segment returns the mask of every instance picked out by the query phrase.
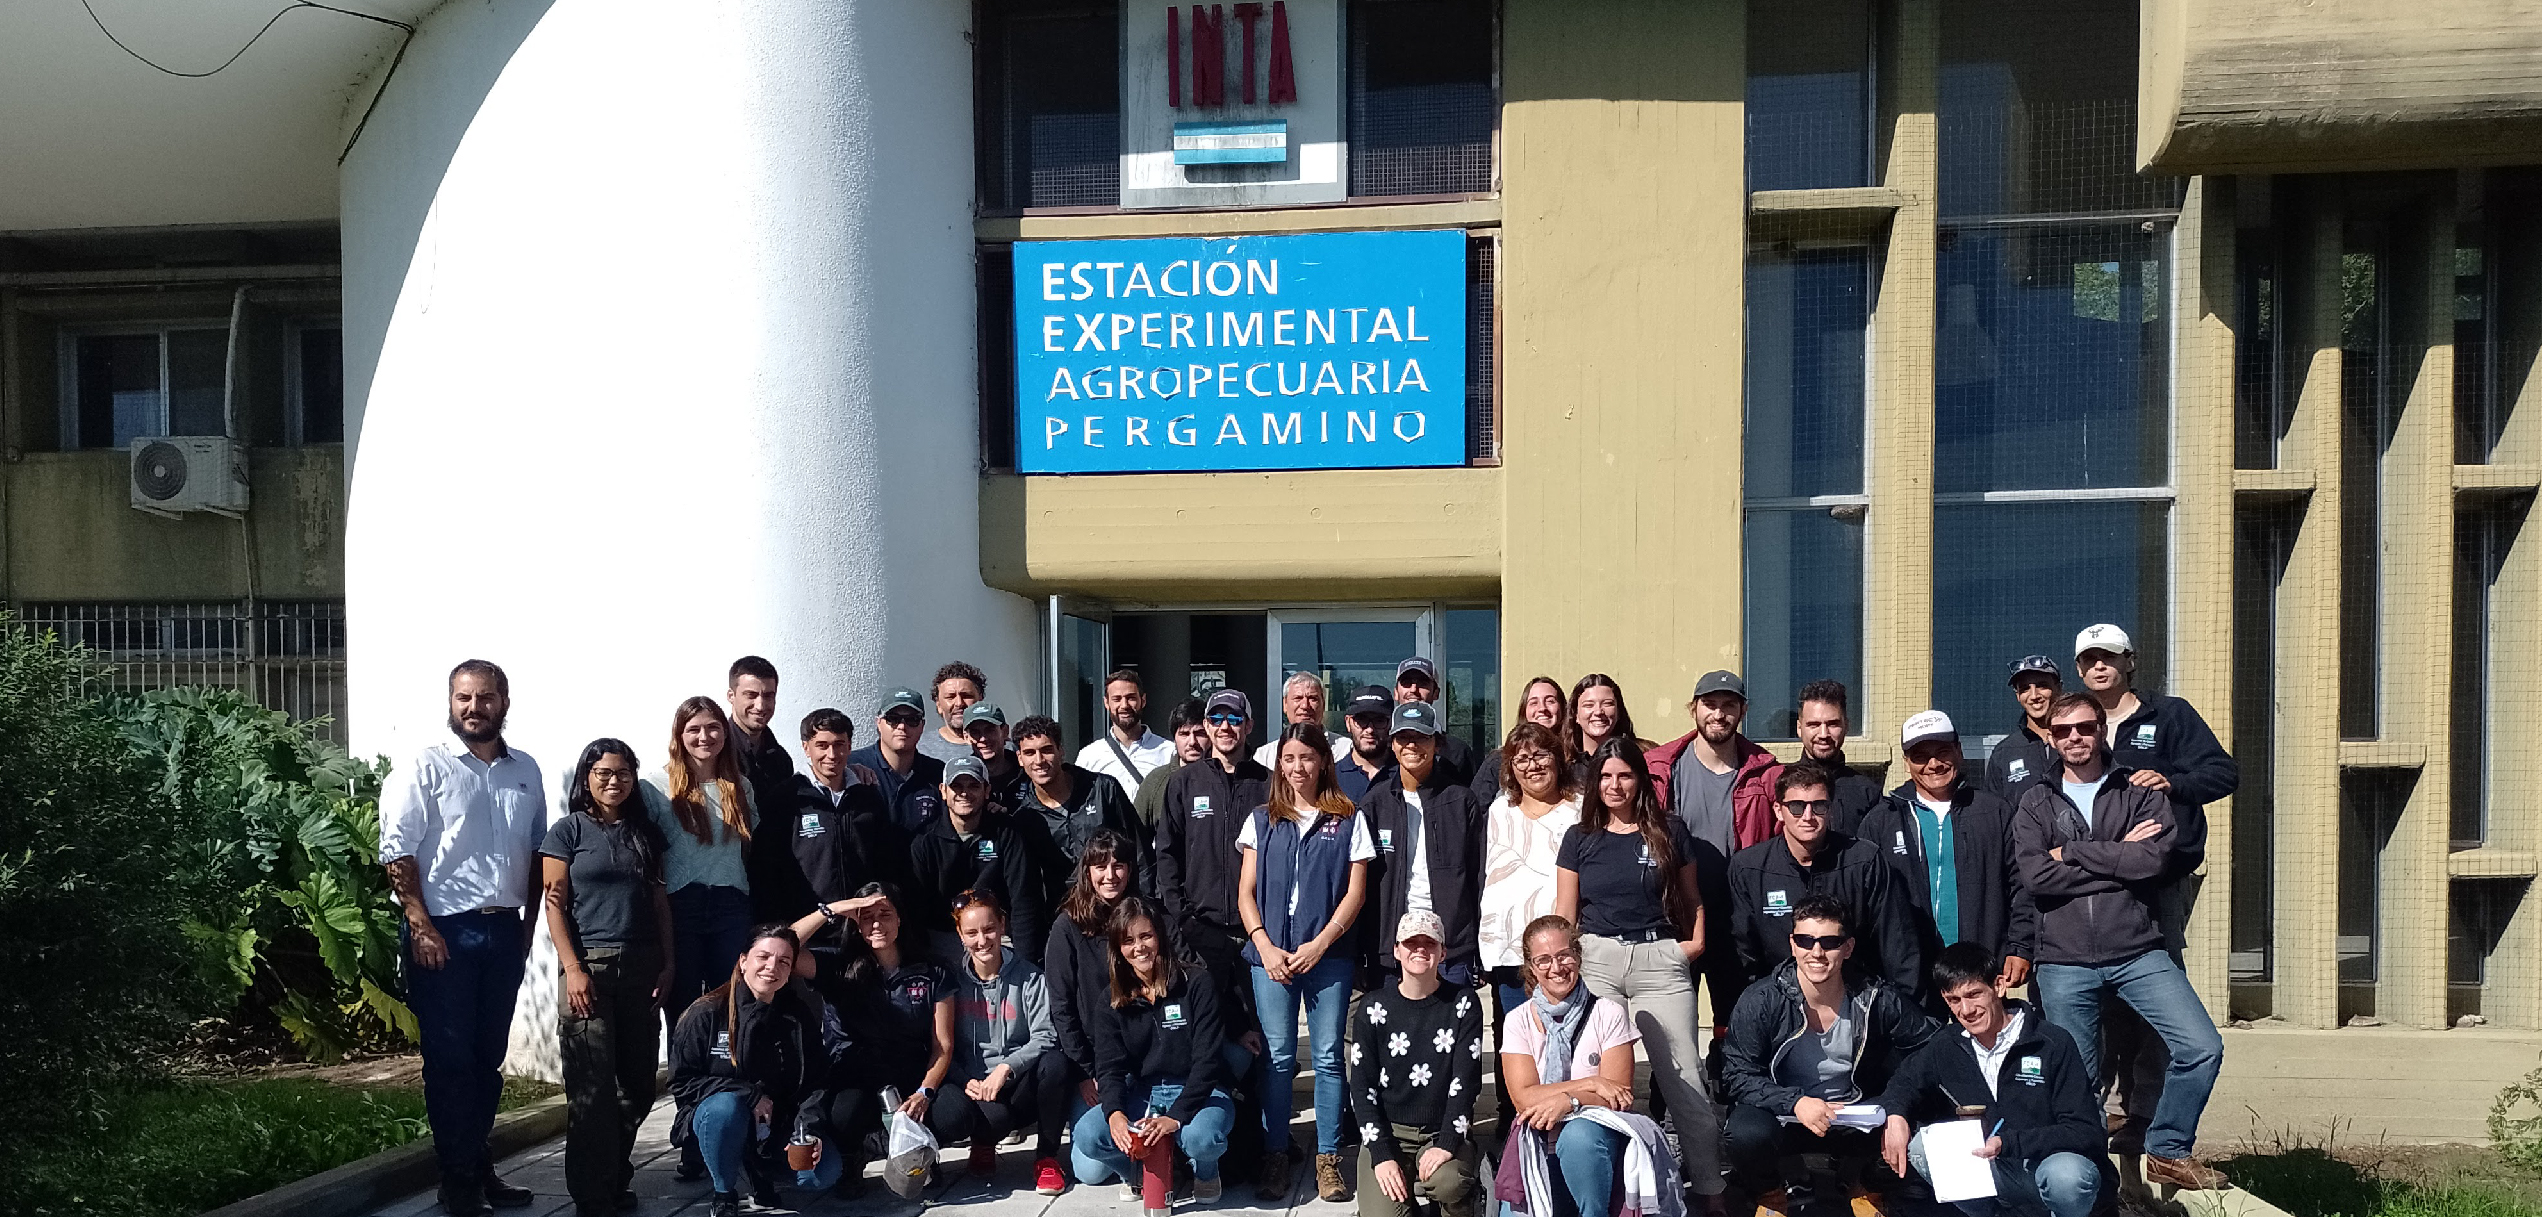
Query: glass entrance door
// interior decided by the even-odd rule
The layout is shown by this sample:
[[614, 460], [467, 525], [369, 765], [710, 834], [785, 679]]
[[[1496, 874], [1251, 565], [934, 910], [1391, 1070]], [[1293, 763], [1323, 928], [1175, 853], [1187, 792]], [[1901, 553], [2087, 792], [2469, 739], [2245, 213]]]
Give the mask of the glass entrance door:
[[1428, 606], [1399, 608], [1273, 609], [1266, 626], [1267, 657], [1266, 690], [1273, 703], [1263, 708], [1267, 736], [1286, 724], [1279, 704], [1287, 678], [1301, 672], [1318, 676], [1326, 687], [1327, 730], [1344, 731], [1342, 709], [1355, 689], [1373, 684], [1391, 692], [1398, 663], [1416, 654], [1438, 663], [1436, 615]]

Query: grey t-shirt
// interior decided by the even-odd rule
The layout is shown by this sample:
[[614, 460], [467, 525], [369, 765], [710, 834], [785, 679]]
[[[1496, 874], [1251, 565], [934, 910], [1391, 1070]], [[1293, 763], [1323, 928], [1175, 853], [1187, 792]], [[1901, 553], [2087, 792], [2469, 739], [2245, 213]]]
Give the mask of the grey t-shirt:
[[551, 827], [538, 853], [567, 862], [570, 892], [569, 921], [580, 946], [638, 947], [658, 953], [660, 947], [651, 899], [651, 886], [659, 871], [647, 869], [635, 835], [639, 830], [625, 818], [605, 825], [586, 813], [578, 812], [559, 818]]
[[1778, 1082], [1814, 1097], [1833, 1102], [1847, 1099], [1855, 1093], [1851, 1078], [1857, 1031], [1848, 1006], [1823, 1034], [1804, 1030], [1782, 1054], [1774, 1072]]
[[944, 762], [975, 754], [967, 740], [956, 742], [946, 740], [937, 729], [928, 729], [921, 734], [917, 747], [918, 754]]
[[1695, 839], [1712, 844], [1725, 858], [1735, 850], [1735, 827], [1732, 790], [1739, 771], [1715, 773], [1696, 756], [1691, 745], [1680, 754], [1670, 776], [1670, 802]]

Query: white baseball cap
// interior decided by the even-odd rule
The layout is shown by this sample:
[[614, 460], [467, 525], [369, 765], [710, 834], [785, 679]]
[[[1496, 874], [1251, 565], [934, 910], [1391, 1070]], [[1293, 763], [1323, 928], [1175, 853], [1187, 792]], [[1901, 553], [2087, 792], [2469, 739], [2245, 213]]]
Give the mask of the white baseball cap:
[[2074, 654], [2078, 657], [2090, 650], [2101, 650], [2114, 654], [2132, 654], [2133, 649], [2131, 640], [2124, 630], [2113, 624], [2103, 623], [2093, 625], [2079, 632], [2075, 639]]
[[1901, 733], [1901, 748], [1909, 748], [1920, 742], [1935, 740], [1958, 741], [1958, 734], [1952, 720], [1942, 711], [1928, 710], [1914, 715], [1906, 720]]

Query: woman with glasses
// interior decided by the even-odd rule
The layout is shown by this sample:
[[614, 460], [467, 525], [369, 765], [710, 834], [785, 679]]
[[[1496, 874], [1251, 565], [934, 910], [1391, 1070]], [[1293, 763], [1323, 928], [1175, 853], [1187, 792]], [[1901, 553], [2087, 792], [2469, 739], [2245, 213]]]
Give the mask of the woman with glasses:
[[1718, 1118], [1703, 1088], [1692, 963], [1705, 951], [1706, 920], [1697, 877], [1696, 844], [1681, 820], [1660, 808], [1640, 749], [1629, 738], [1611, 738], [1587, 758], [1594, 779], [1580, 823], [1565, 836], [1557, 857], [1555, 912], [1582, 929], [1584, 982], [1603, 999], [1629, 1005], [1652, 1068], [1653, 1082], [1678, 1128], [1690, 1186], [1717, 1206], [1724, 1185], [1718, 1169]]
[[[1526, 1002], [1521, 938], [1527, 925], [1554, 911], [1557, 860], [1564, 837], [1580, 822], [1581, 800], [1559, 736], [1552, 727], [1530, 719], [1515, 726], [1500, 752], [1501, 791], [1487, 810], [1485, 872], [1480, 904], [1479, 963], [1494, 995], [1500, 1019]], [[1511, 1110], [1506, 1087], [1500, 1100], [1504, 1125]]]
[[1237, 891], [1255, 999], [1270, 1060], [1261, 1095], [1266, 1146], [1257, 1194], [1265, 1200], [1285, 1199], [1289, 1189], [1289, 1136], [1300, 1005], [1305, 1007], [1314, 1053], [1318, 1196], [1327, 1201], [1346, 1201], [1351, 1195], [1340, 1157], [1345, 1085], [1341, 1043], [1355, 964], [1342, 945], [1366, 897], [1367, 869], [1377, 850], [1367, 822], [1340, 790], [1321, 723], [1288, 726], [1280, 736], [1269, 800], [1250, 814], [1237, 838], [1241, 867]]
[[637, 764], [632, 748], [617, 739], [602, 738], [584, 748], [567, 792], [567, 815], [554, 823], [540, 848], [545, 912], [560, 971], [560, 1052], [569, 1108], [566, 1154], [567, 1185], [579, 1217], [614, 1213], [633, 1200], [631, 1151], [639, 1127], [653, 1104], [658, 1035], [655, 1009], [674, 981], [670, 965], [671, 915], [662, 882], [663, 839], [647, 817], [629, 813], [636, 804]]
[[1511, 1138], [1549, 1134], [1552, 1213], [1535, 1217], [1601, 1217], [1608, 1213], [1620, 1162], [1626, 1151], [1627, 1134], [1580, 1115], [1589, 1106], [1627, 1112], [1633, 1104], [1634, 1043], [1641, 1038], [1622, 1003], [1601, 999], [1582, 983], [1582, 950], [1573, 922], [1550, 914], [1530, 921], [1521, 938], [1529, 1000], [1503, 1016], [1499, 1037], [1499, 1077], [1517, 1111]]

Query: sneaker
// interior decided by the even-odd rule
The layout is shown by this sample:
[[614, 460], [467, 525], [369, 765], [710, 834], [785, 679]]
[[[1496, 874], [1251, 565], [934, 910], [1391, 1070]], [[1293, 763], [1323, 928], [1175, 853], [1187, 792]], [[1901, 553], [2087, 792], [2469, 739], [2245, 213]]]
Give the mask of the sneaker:
[[1034, 1165], [1037, 1193], [1046, 1196], [1059, 1196], [1067, 1190], [1067, 1179], [1054, 1158], [1044, 1157], [1037, 1160]]
[[738, 1193], [728, 1192], [716, 1192], [712, 1198], [710, 1208], [710, 1217], [741, 1217], [741, 1199]]
[[1123, 1181], [1121, 1186], [1120, 1199], [1122, 1203], [1132, 1205], [1140, 1204], [1143, 1198], [1143, 1189], [1141, 1183], [1134, 1179]]
[[1264, 1153], [1257, 1179], [1256, 1195], [1263, 1200], [1285, 1200], [1290, 1192], [1291, 1157], [1285, 1150], [1271, 1150]]
[[968, 1170], [971, 1175], [984, 1177], [994, 1175], [997, 1168], [997, 1146], [994, 1140], [983, 1137], [974, 1139], [970, 1147], [968, 1159]]
[[490, 1167], [484, 1172], [481, 1184], [481, 1194], [488, 1205], [495, 1208], [517, 1208], [526, 1207], [534, 1201], [535, 1195], [531, 1189], [503, 1182]]
[[1338, 1153], [1316, 1155], [1315, 1168], [1319, 1198], [1327, 1202], [1345, 1202], [1351, 1199], [1351, 1188], [1342, 1171], [1342, 1156]]
[[1195, 1179], [1193, 1183], [1192, 1194], [1195, 1203], [1205, 1204], [1217, 1202], [1223, 1194], [1223, 1180], [1219, 1178]]
[[2173, 1159], [2147, 1154], [2144, 1159], [2144, 1173], [2149, 1182], [2166, 1184], [2182, 1190], [2204, 1191], [2224, 1189], [2230, 1183], [2221, 1172], [2188, 1159]]

